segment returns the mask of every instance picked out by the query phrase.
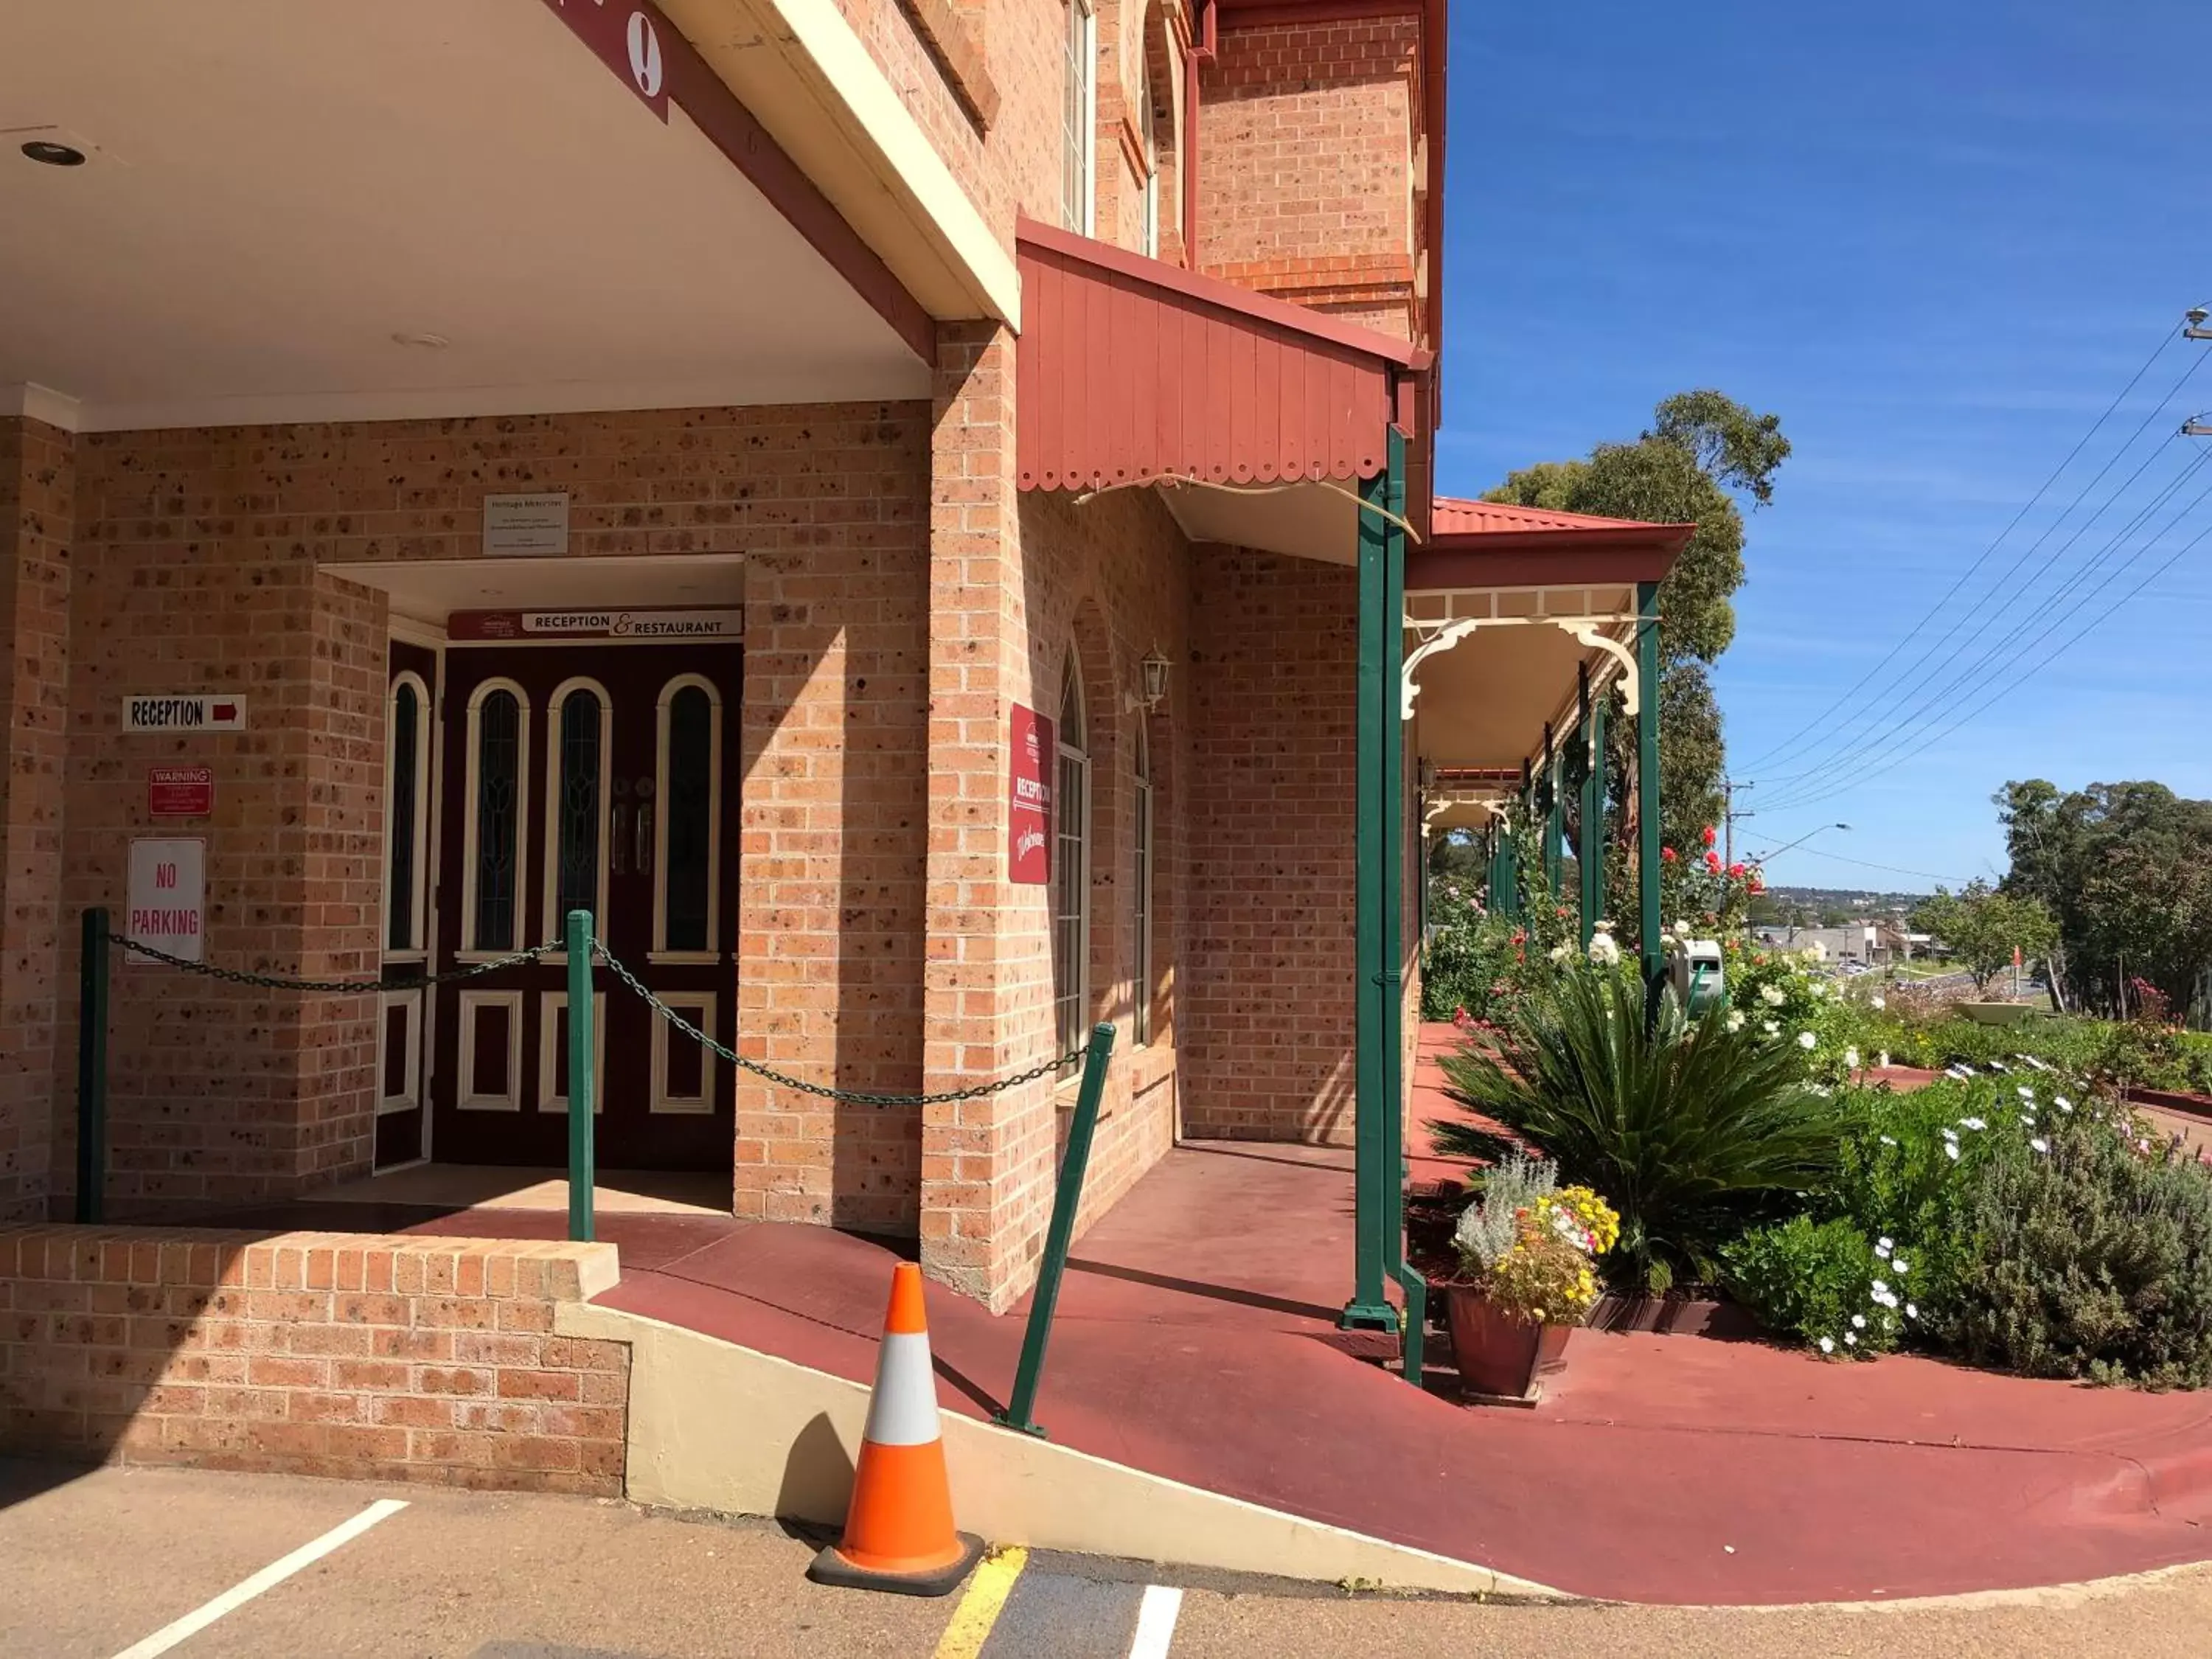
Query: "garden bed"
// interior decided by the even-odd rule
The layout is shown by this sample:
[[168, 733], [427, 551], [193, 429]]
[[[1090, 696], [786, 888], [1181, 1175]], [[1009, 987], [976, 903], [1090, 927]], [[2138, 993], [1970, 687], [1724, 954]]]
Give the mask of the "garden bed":
[[2212, 1120], [2212, 1095], [2130, 1086], [2124, 1091], [2124, 1097], [2130, 1103]]

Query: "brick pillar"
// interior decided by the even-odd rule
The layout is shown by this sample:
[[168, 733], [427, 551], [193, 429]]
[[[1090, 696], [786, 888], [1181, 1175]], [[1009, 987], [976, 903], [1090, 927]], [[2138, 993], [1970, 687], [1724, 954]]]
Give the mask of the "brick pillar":
[[[924, 984], [924, 1087], [933, 1093], [1005, 1075], [1047, 1058], [1053, 1045], [1048, 889], [1006, 882], [1008, 706], [1038, 703], [1030, 682], [1029, 605], [1015, 471], [1013, 336], [992, 324], [963, 322], [940, 329], [931, 444], [929, 817]], [[931, 1275], [1002, 1310], [1031, 1282], [1050, 1202], [1055, 1138], [1051, 1085], [1046, 1080], [988, 1098], [927, 1109], [923, 1119], [921, 1262]]]
[[74, 515], [74, 441], [71, 435], [31, 419], [0, 418], [0, 1224], [45, 1219], [51, 1171], [60, 908], [70, 545]]

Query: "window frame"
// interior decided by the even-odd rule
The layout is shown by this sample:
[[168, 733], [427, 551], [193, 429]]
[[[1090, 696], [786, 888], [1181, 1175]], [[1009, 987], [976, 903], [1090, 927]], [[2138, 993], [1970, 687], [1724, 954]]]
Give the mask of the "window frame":
[[609, 916], [611, 852], [612, 700], [605, 686], [595, 678], [575, 675], [560, 683], [548, 698], [546, 720], [541, 900], [544, 927], [540, 941], [557, 941], [562, 947], [548, 952], [544, 961], [565, 963], [566, 917], [559, 908], [559, 841], [562, 815], [559, 806], [563, 714], [565, 702], [576, 692], [590, 692], [599, 700], [597, 872], [592, 925], [602, 940], [611, 937]]
[[[1058, 1053], [1067, 1054], [1083, 1045], [1090, 1012], [1091, 764], [1088, 744], [1088, 709], [1079, 660], [1071, 650], [1065, 668], [1055, 732], [1052, 914], [1053, 994]], [[1072, 704], [1081, 724], [1071, 743], [1066, 713]], [[1060, 975], [1064, 962], [1072, 974], [1072, 984], [1063, 984]], [[1062, 1077], [1073, 1078], [1075, 1068], [1069, 1067]]]
[[[428, 892], [434, 872], [434, 850], [430, 844], [430, 796], [434, 775], [431, 763], [436, 720], [427, 684], [418, 672], [408, 668], [392, 677], [388, 684], [385, 732], [385, 827], [382, 866], [384, 902], [380, 907], [380, 961], [409, 962], [427, 960], [428, 951]], [[402, 946], [391, 944], [391, 895], [394, 877], [393, 857], [398, 833], [396, 729], [399, 693], [404, 688], [415, 693], [417, 711], [414, 771], [414, 800], [409, 829], [411, 846], [411, 885], [407, 914], [408, 941]]]
[[[471, 690], [465, 713], [466, 750], [463, 783], [462, 908], [457, 962], [483, 962], [518, 951], [526, 910], [531, 726], [534, 709], [528, 694], [519, 683], [504, 676], [481, 680]], [[477, 872], [479, 863], [482, 720], [483, 704], [501, 691], [514, 697], [518, 709], [515, 774], [515, 939], [504, 947], [484, 947], [477, 941]]]
[[[1097, 187], [1097, 14], [1091, 0], [1063, 0], [1068, 10], [1063, 41], [1064, 84], [1061, 115], [1063, 131], [1062, 219], [1066, 228], [1086, 237], [1096, 235]], [[1071, 187], [1077, 199], [1068, 200]]]
[[[655, 804], [653, 932], [649, 963], [713, 965], [721, 961], [720, 933], [724, 733], [724, 703], [719, 687], [703, 674], [687, 672], [672, 677], [660, 689], [656, 711]], [[681, 691], [695, 688], [704, 691], [709, 702], [708, 734], [710, 778], [708, 794], [706, 945], [700, 950], [671, 950], [667, 945], [667, 909], [668, 839], [672, 816], [670, 773], [673, 702]]]

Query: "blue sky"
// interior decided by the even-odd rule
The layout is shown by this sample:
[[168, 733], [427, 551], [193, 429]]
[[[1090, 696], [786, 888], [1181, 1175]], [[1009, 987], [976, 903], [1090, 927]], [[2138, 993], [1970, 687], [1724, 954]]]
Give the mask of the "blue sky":
[[[2160, 398], [2209, 347], [2175, 341], [2049, 495], [1856, 703], [1859, 727], [1825, 726], [1763, 768], [1751, 763], [1817, 716], [1885, 656], [1992, 544], [2193, 303], [2212, 304], [2212, 33], [2201, 5], [2160, 0], [1779, 6], [1732, 0], [1670, 7], [1589, 0], [1579, 6], [1455, 6], [1451, 53], [1442, 490], [1477, 494], [1516, 465], [1636, 435], [1661, 397], [1705, 385], [1780, 416], [1795, 447], [1770, 507], [1752, 515], [1737, 639], [1717, 676], [1737, 775], [1774, 780], [1870, 735], [1869, 763], [1914, 745], [1994, 693], [1989, 709], [1895, 767], [1844, 767], [1842, 793], [1750, 819], [1738, 844], [1761, 850], [1840, 818], [1812, 848], [1923, 873], [1903, 876], [1797, 851], [1775, 860], [1769, 876], [1783, 883], [1918, 888], [2002, 870], [2002, 837], [1987, 798], [2009, 777], [2045, 776], [2063, 785], [2151, 776], [2191, 795], [2212, 794], [2212, 537], [2039, 675], [2024, 672], [2212, 522], [2212, 460], [2174, 495], [2156, 495], [2212, 439], [2166, 441], [2184, 415], [2212, 407], [2212, 360], [2159, 416]], [[2007, 634], [1972, 693], [1900, 722], [1866, 700], [1889, 684], [1907, 716]], [[2025, 556], [2021, 578], [2045, 572], [1993, 632], [1966, 641], [1996, 609], [1991, 580]], [[2028, 619], [2042, 598], [2086, 570], [2063, 608]], [[2137, 483], [2085, 529], [2090, 514], [2146, 460]], [[2059, 514], [2116, 456], [2118, 463], [2069, 517]], [[2117, 544], [2112, 538], [2155, 500], [2158, 510]]]

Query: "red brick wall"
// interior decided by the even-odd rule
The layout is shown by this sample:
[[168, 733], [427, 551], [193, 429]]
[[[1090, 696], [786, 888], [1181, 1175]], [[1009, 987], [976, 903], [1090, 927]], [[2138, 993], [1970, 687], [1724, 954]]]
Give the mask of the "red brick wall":
[[1420, 22], [1408, 15], [1224, 29], [1215, 63], [1201, 76], [1199, 215], [1201, 267], [1236, 282], [1412, 337]]
[[0, 418], [0, 1223], [45, 1218], [49, 1186], [57, 1009], [63, 832], [64, 738], [74, 482], [74, 447], [70, 437], [36, 421]]
[[[477, 557], [483, 494], [523, 487], [568, 489], [576, 550], [611, 557], [704, 552], [749, 555], [738, 1004], [748, 1051], [855, 1089], [912, 1089], [920, 1069], [919, 921], [923, 866], [923, 410], [887, 404], [774, 407], [96, 434], [78, 440], [78, 550], [72, 599], [65, 911], [123, 902], [128, 839], [145, 833], [144, 767], [185, 755], [217, 768], [216, 814], [209, 823], [209, 958], [270, 972], [347, 976], [375, 969], [382, 817], [385, 600], [317, 563]], [[369, 1000], [265, 994], [118, 964], [112, 1056], [111, 1197], [118, 1204], [238, 1200], [367, 1170], [375, 1063]], [[789, 1200], [778, 1213], [911, 1230], [920, 1153], [913, 1125], [872, 1109], [800, 1133], [755, 1092], [739, 1096], [740, 1208], [764, 1214], [771, 1190]], [[248, 696], [248, 731], [191, 738], [119, 737], [119, 699], [129, 691], [234, 690]], [[53, 1066], [67, 1099], [75, 1031], [70, 999]], [[76, 971], [73, 932], [60, 951], [64, 981]], [[60, 1158], [72, 1144], [71, 1115], [58, 1112]]]
[[1357, 611], [1356, 575], [1352, 568], [1217, 547], [1197, 550], [1190, 837], [1194, 911], [1188, 921], [1181, 1044], [1187, 1131], [1190, 1135], [1333, 1141], [1348, 1139], [1353, 1125], [1353, 960]]
[[554, 1334], [555, 1309], [601, 1290], [614, 1279], [614, 1247], [453, 1239], [47, 1228], [0, 1233], [0, 1452], [99, 1456], [125, 1462], [617, 1496], [623, 1492], [629, 1379], [628, 1345]]

